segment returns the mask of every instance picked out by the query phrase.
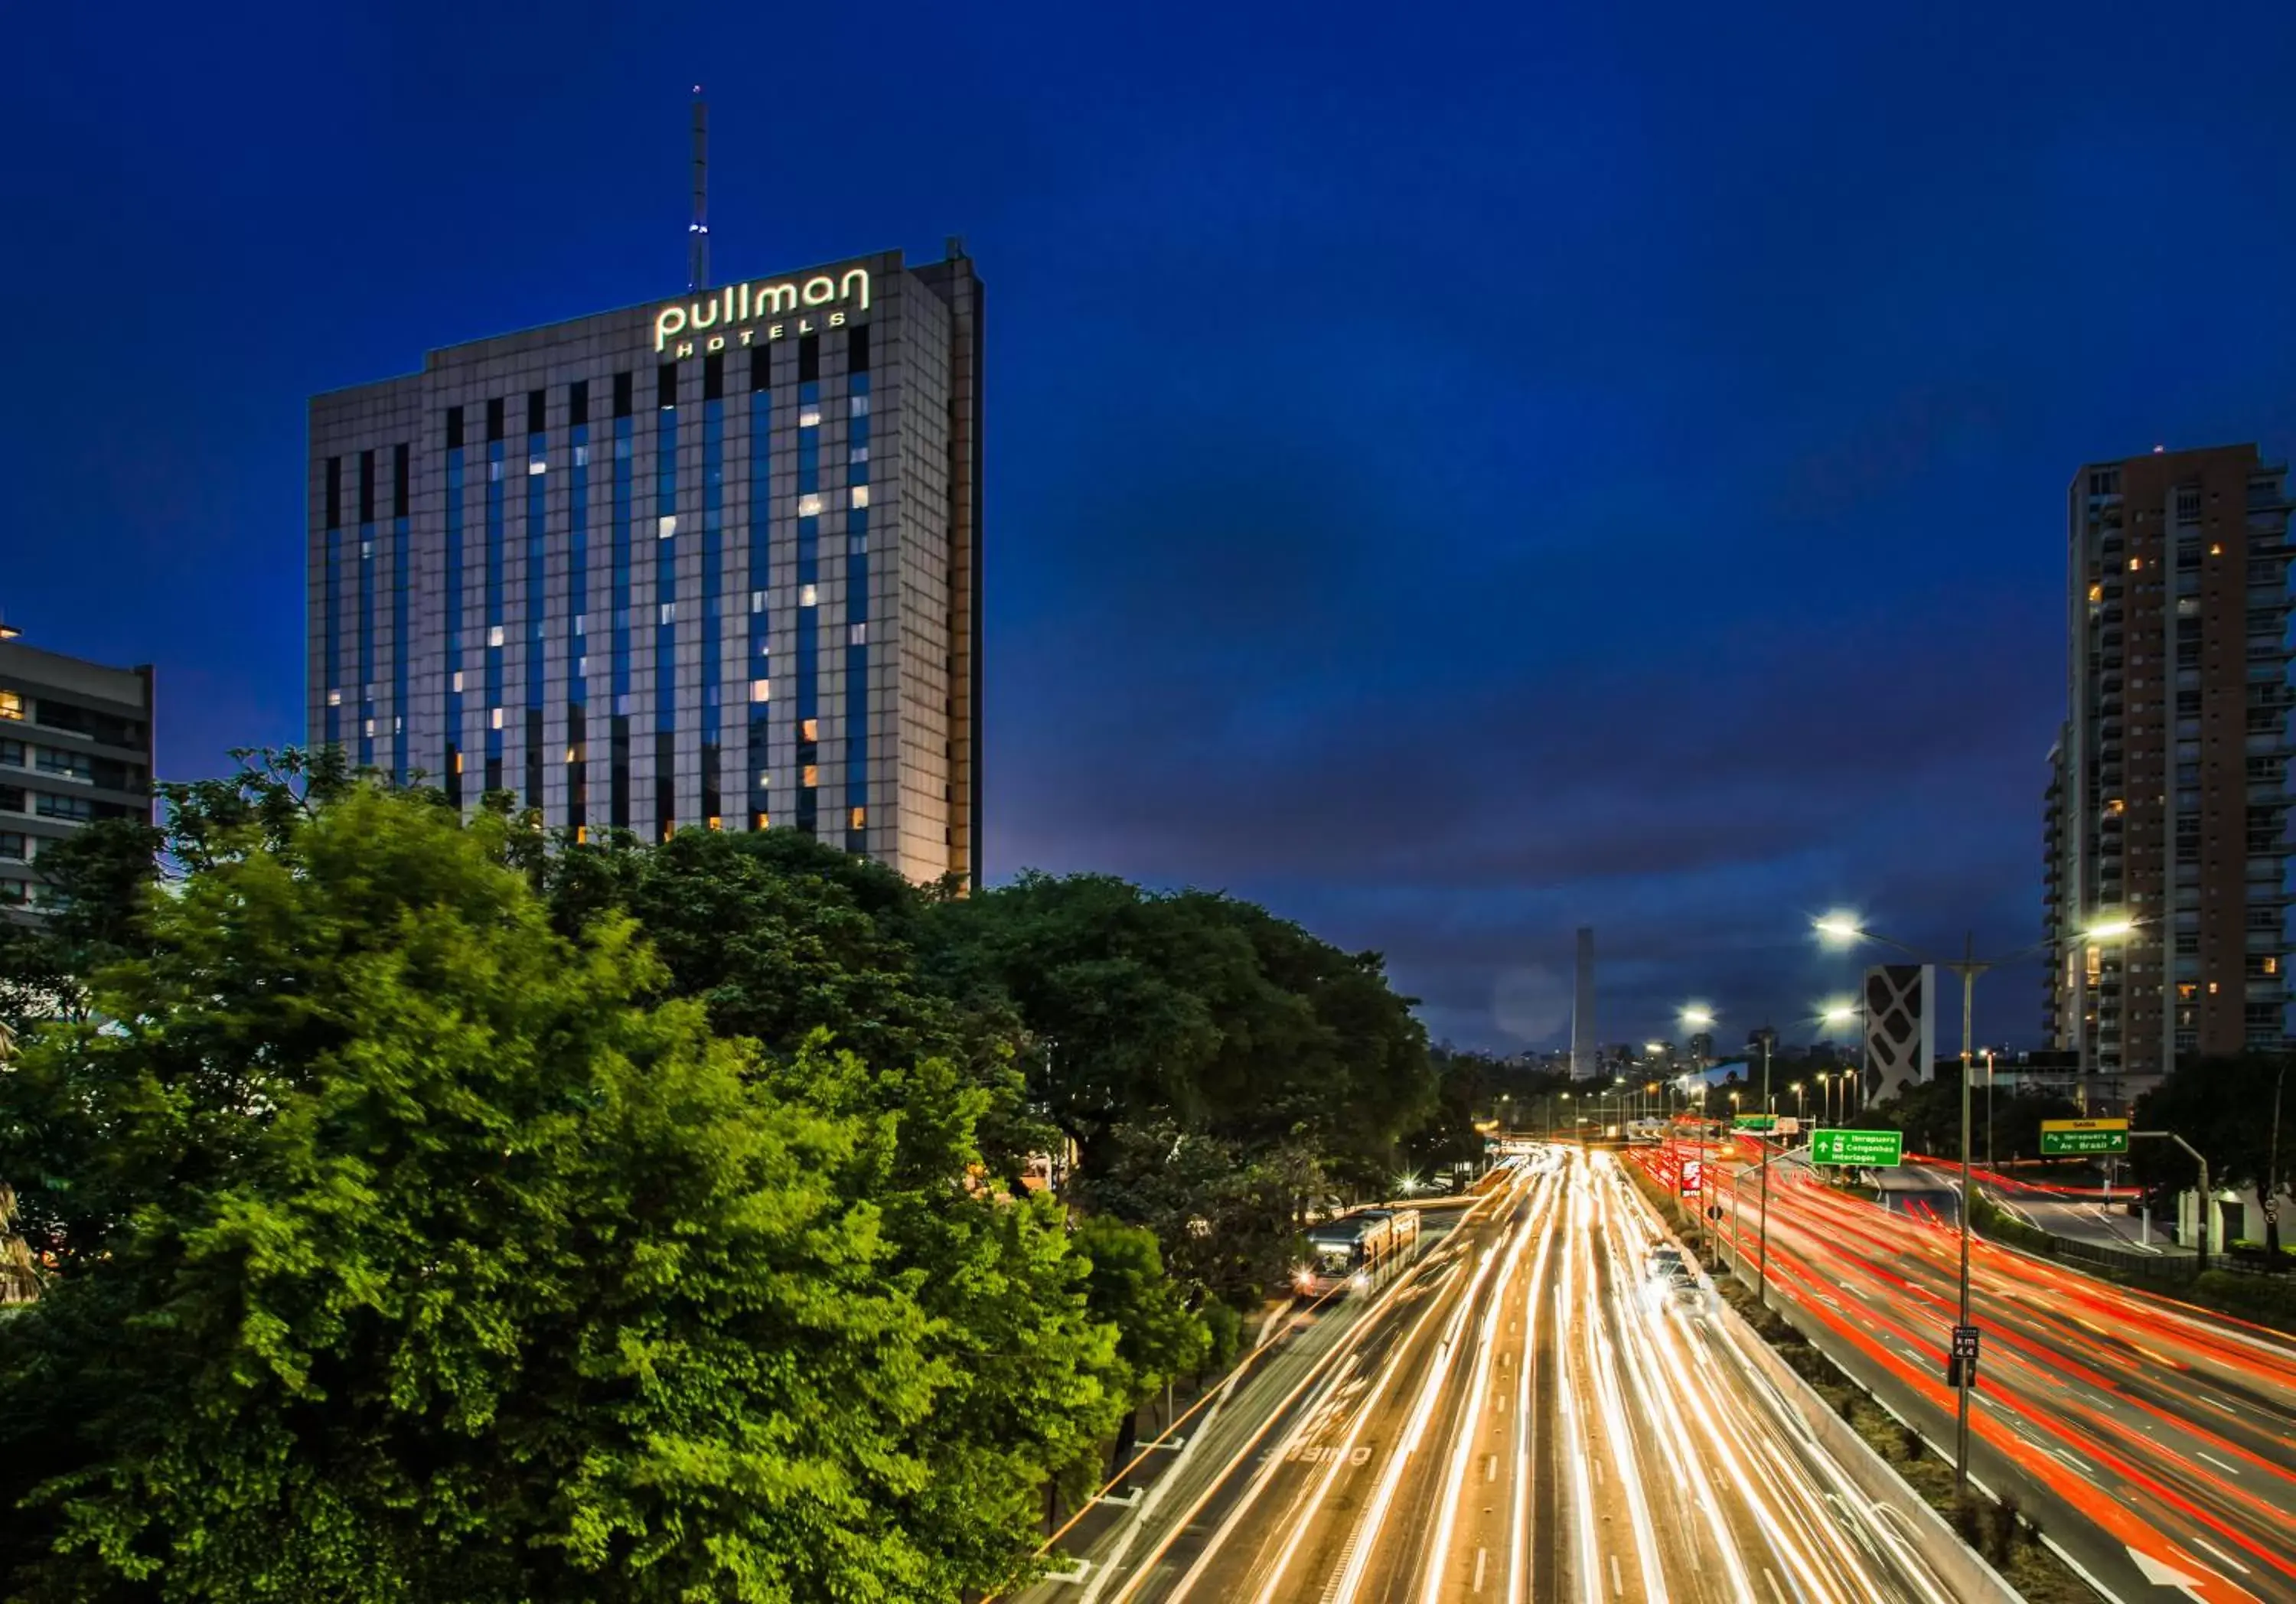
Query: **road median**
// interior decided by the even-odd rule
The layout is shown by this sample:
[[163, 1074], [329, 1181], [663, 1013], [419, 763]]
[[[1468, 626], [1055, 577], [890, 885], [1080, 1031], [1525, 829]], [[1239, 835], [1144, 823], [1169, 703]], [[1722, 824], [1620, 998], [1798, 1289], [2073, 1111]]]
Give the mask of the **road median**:
[[[1753, 1293], [1722, 1264], [1712, 1237], [1636, 1164], [1625, 1166], [1641, 1194], [1656, 1208], [1670, 1238], [1713, 1276], [1718, 1290], [1718, 1319], [1727, 1322], [1734, 1349], [1781, 1395], [1864, 1497], [1900, 1515], [1910, 1542], [1955, 1600], [1990, 1604], [2089, 1604], [2096, 1593], [2041, 1542], [2038, 1530], [2022, 1520], [2013, 1503], [1994, 1499], [1990, 1510], [1956, 1506], [1950, 1464], [1929, 1450], [1921, 1436], [1841, 1367], [1785, 1313], [1759, 1308]], [[1706, 1243], [1710, 1258], [1689, 1245], [1693, 1239]]]

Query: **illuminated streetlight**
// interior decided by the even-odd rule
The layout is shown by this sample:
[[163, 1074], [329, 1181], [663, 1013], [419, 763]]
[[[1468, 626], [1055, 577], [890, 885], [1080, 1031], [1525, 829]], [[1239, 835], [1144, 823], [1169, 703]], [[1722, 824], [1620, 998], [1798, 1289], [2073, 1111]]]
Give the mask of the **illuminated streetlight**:
[[1700, 1005], [1688, 1005], [1680, 1011], [1679, 1019], [1686, 1025], [1699, 1028], [1710, 1027], [1715, 1022], [1716, 1017], [1710, 1010]]
[[1843, 943], [1853, 943], [1866, 937], [1857, 916], [1838, 912], [1826, 915], [1813, 922], [1819, 934], [1833, 941]]
[[[1857, 916], [1837, 912], [1812, 921], [1816, 934], [1831, 944], [1870, 941], [1897, 948], [1923, 963], [1946, 969], [1962, 981], [1962, 1015], [1959, 1232], [1959, 1324], [1965, 1327], [1972, 1323], [1970, 1262], [1972, 1180], [1972, 1084], [1975, 1058], [1972, 1038], [1973, 988], [1976, 978], [1991, 968], [2053, 949], [2069, 941], [2085, 944], [2116, 939], [2129, 935], [2140, 921], [2114, 914], [2065, 937], [2054, 937], [1999, 958], [1980, 961], [1975, 958], [1973, 932], [1966, 936], [1962, 960], [1939, 963], [1904, 943], [1865, 929]], [[1956, 1422], [1956, 1496], [1965, 1496], [1968, 1477], [1971, 1370], [1964, 1365], [1958, 1371]]]

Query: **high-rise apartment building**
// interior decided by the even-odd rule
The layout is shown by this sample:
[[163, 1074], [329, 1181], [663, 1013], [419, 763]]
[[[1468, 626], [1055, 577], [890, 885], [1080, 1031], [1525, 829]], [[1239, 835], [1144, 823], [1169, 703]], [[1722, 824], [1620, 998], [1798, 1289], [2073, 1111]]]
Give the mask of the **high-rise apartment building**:
[[[2078, 1053], [2082, 1089], [2093, 1106], [2117, 1106], [2153, 1084], [2182, 1059], [2284, 1047], [2289, 733], [2288, 519], [2285, 472], [2247, 445], [2144, 455], [2082, 467], [2069, 489], [2068, 713], [2051, 759], [2045, 831], [2045, 926], [2055, 947], [2046, 987], [2046, 1024], [2053, 1046]], [[2135, 927], [2120, 939], [2090, 940], [2083, 933], [2124, 918]]]
[[679, 828], [793, 828], [888, 863], [918, 881], [979, 872], [983, 291], [955, 242], [947, 260], [914, 269], [889, 252], [431, 352], [421, 372], [319, 397], [310, 404], [308, 481], [308, 735], [402, 782], [422, 775], [467, 808], [496, 790], [586, 835], [622, 828], [655, 840]]
[[0, 917], [36, 919], [49, 893], [37, 864], [44, 849], [98, 819], [150, 819], [153, 741], [153, 672], [151, 667], [111, 667], [33, 648], [13, 640], [0, 640]]

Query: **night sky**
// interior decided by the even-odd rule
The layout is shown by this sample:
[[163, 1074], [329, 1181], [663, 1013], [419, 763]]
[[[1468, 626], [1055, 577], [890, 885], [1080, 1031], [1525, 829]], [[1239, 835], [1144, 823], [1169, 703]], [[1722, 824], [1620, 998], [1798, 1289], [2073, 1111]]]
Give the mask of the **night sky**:
[[[1438, 1036], [1497, 1048], [1565, 1038], [1572, 927], [1599, 929], [1604, 1039], [1669, 1035], [1685, 999], [1804, 1041], [1856, 968], [1807, 939], [1808, 917], [1843, 904], [1909, 941], [2004, 951], [2038, 937], [2040, 794], [2062, 699], [2063, 492], [2083, 460], [2247, 439], [2285, 461], [2296, 430], [2296, 4], [2055, 4], [1434, 7], [440, 5], [13, 7], [0, 77], [0, 299], [10, 322], [0, 404], [0, 607], [34, 645], [160, 668], [164, 775], [218, 773], [227, 747], [300, 738], [303, 424], [309, 393], [414, 370], [430, 348], [670, 295], [685, 288], [687, 91], [709, 91], [717, 277], [754, 276], [887, 247], [931, 261], [961, 233], [989, 287], [988, 872], [1096, 869], [1249, 895], [1346, 946], [1381, 948]], [[2040, 995], [2030, 967], [1980, 986], [1980, 1033], [2031, 1045]]]

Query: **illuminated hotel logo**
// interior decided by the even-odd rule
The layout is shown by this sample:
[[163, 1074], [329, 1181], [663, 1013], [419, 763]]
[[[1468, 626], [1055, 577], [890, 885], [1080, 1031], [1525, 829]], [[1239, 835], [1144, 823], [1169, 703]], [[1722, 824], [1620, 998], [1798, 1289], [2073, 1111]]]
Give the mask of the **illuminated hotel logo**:
[[[817, 274], [800, 281], [747, 283], [728, 287], [704, 299], [676, 303], [660, 308], [653, 318], [656, 351], [685, 357], [697, 350], [721, 351], [730, 344], [750, 346], [759, 331], [754, 325], [769, 318], [828, 307], [865, 310], [870, 307], [870, 278], [866, 268], [852, 268], [839, 275]], [[847, 320], [846, 311], [839, 308], [825, 315], [828, 326], [841, 326]], [[785, 330], [781, 323], [770, 323], [764, 331], [767, 340], [781, 339]], [[801, 317], [798, 332], [812, 331], [812, 319]]]

